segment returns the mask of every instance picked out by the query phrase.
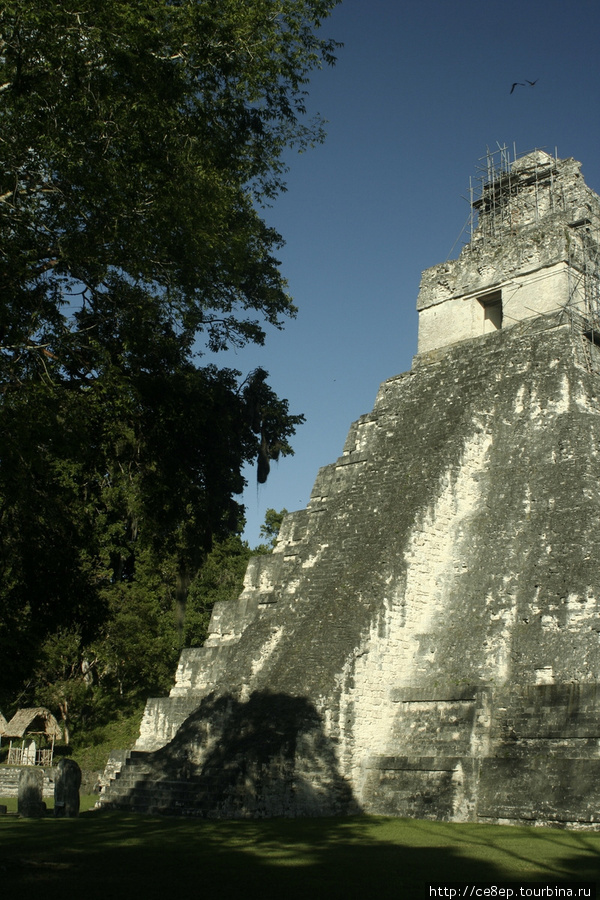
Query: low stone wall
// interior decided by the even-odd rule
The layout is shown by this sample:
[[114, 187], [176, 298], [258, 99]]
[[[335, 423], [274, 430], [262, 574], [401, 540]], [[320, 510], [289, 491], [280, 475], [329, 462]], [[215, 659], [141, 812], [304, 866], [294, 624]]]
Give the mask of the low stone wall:
[[[0, 798], [10, 798], [18, 796], [18, 783], [21, 767], [1, 765], [0, 770]], [[100, 783], [100, 773], [88, 770], [82, 770], [81, 794], [84, 795], [98, 792]], [[44, 783], [43, 794], [44, 798], [52, 798], [54, 794], [54, 786], [56, 767], [44, 767]]]
[[[13, 798], [18, 796], [18, 782], [21, 771], [21, 767], [7, 766], [0, 766], [0, 797], [5, 798]], [[54, 767], [49, 767], [44, 770], [44, 779], [43, 794], [44, 798], [49, 798], [53, 797], [54, 791], [54, 776], [56, 771]]]

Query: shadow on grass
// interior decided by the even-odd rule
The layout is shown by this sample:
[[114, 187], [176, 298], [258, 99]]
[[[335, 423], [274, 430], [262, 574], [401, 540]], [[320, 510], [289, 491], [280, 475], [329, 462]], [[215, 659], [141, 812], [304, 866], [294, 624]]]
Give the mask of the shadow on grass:
[[366, 817], [342, 819], [272, 819], [264, 821], [185, 820], [142, 817], [112, 812], [88, 812], [76, 820], [0, 820], [0, 883], [5, 894], [25, 894], [33, 890], [48, 899], [76, 895], [87, 898], [162, 897], [174, 893], [195, 896], [308, 898], [352, 898], [372, 895], [378, 898], [429, 897], [428, 886], [460, 882], [544, 881], [548, 883], [597, 880], [600, 834], [480, 825], [467, 825]]

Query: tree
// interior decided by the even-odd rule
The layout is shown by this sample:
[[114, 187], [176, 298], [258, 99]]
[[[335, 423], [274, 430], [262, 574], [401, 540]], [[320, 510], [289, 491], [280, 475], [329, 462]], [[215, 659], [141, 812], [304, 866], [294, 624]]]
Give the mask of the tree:
[[233, 497], [243, 489], [242, 465], [259, 458], [264, 478], [269, 459], [292, 452], [289, 439], [301, 421], [270, 388], [262, 369], [245, 378], [237, 371], [198, 363], [200, 352], [265, 340], [265, 325], [280, 327], [295, 311], [275, 256], [283, 240], [262, 218], [259, 209], [282, 189], [287, 148], [304, 149], [324, 136], [320, 120], [306, 121], [305, 90], [311, 69], [333, 62], [334, 42], [316, 37], [316, 30], [338, 0], [5, 0], [0, 13], [0, 392], [0, 593], [4, 611], [0, 640], [14, 660], [13, 677], [22, 681], [46, 635], [74, 627], [83, 648], [134, 594], [122, 587], [159, 578], [181, 617], [189, 585], [212, 543], [236, 531], [242, 510]]
[[127, 0], [46, 0], [9, 0], [0, 15], [2, 100], [0, 174], [3, 319], [0, 327], [4, 381], [13, 385], [29, 374], [85, 386], [116, 356], [130, 372], [185, 356], [199, 332], [213, 349], [265, 338], [261, 324], [245, 314], [252, 309], [276, 327], [294, 310], [273, 255], [282, 238], [259, 217], [252, 199], [272, 198], [283, 186], [284, 150], [291, 145], [301, 149], [323, 137], [320, 122], [303, 123], [305, 86], [311, 68], [333, 60], [334, 42], [316, 39], [314, 31], [336, 0]]
[[276, 544], [283, 520], [288, 513], [286, 508], [281, 509], [279, 512], [272, 508], [268, 508], [265, 514], [265, 522], [260, 528], [260, 533], [261, 537], [267, 540], [269, 544], [259, 545], [259, 549], [270, 553]]
[[210, 618], [215, 603], [234, 601], [238, 598], [243, 588], [243, 582], [249, 560], [253, 553], [248, 544], [238, 535], [232, 534], [220, 542], [216, 542], [190, 587], [188, 603], [188, 611], [186, 616], [184, 642], [186, 647], [201, 647], [207, 637]]

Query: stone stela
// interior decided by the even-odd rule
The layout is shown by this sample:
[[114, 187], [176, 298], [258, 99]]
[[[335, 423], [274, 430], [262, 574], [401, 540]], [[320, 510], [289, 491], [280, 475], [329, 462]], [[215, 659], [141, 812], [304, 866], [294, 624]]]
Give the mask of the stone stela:
[[208, 816], [328, 815], [362, 812], [460, 821], [567, 824], [595, 828], [600, 817], [600, 382], [598, 372], [600, 198], [585, 185], [578, 162], [538, 152], [492, 164], [474, 197], [472, 237], [458, 258], [425, 271], [418, 299], [419, 339], [412, 370], [382, 383], [373, 410], [351, 426], [341, 458], [319, 471], [308, 507], [286, 516], [273, 555], [252, 558], [239, 600], [215, 606], [205, 647], [183, 650], [170, 698], [149, 699], [136, 748], [120, 767], [115, 762], [100, 801], [105, 806]]

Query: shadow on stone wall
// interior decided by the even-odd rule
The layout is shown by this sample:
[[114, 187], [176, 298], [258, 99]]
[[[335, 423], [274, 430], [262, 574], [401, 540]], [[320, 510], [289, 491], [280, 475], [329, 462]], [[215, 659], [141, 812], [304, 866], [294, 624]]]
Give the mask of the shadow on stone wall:
[[[262, 691], [254, 692], [245, 703], [229, 695], [220, 696], [210, 695], [180, 728], [175, 738], [166, 746], [152, 755], [152, 772], [146, 777], [163, 786], [176, 781], [194, 803], [200, 815], [235, 817], [335, 815], [361, 812], [349, 785], [340, 772], [332, 741], [325, 735], [321, 718], [312, 703], [304, 698]], [[185, 797], [180, 794], [180, 802], [185, 803]]]

